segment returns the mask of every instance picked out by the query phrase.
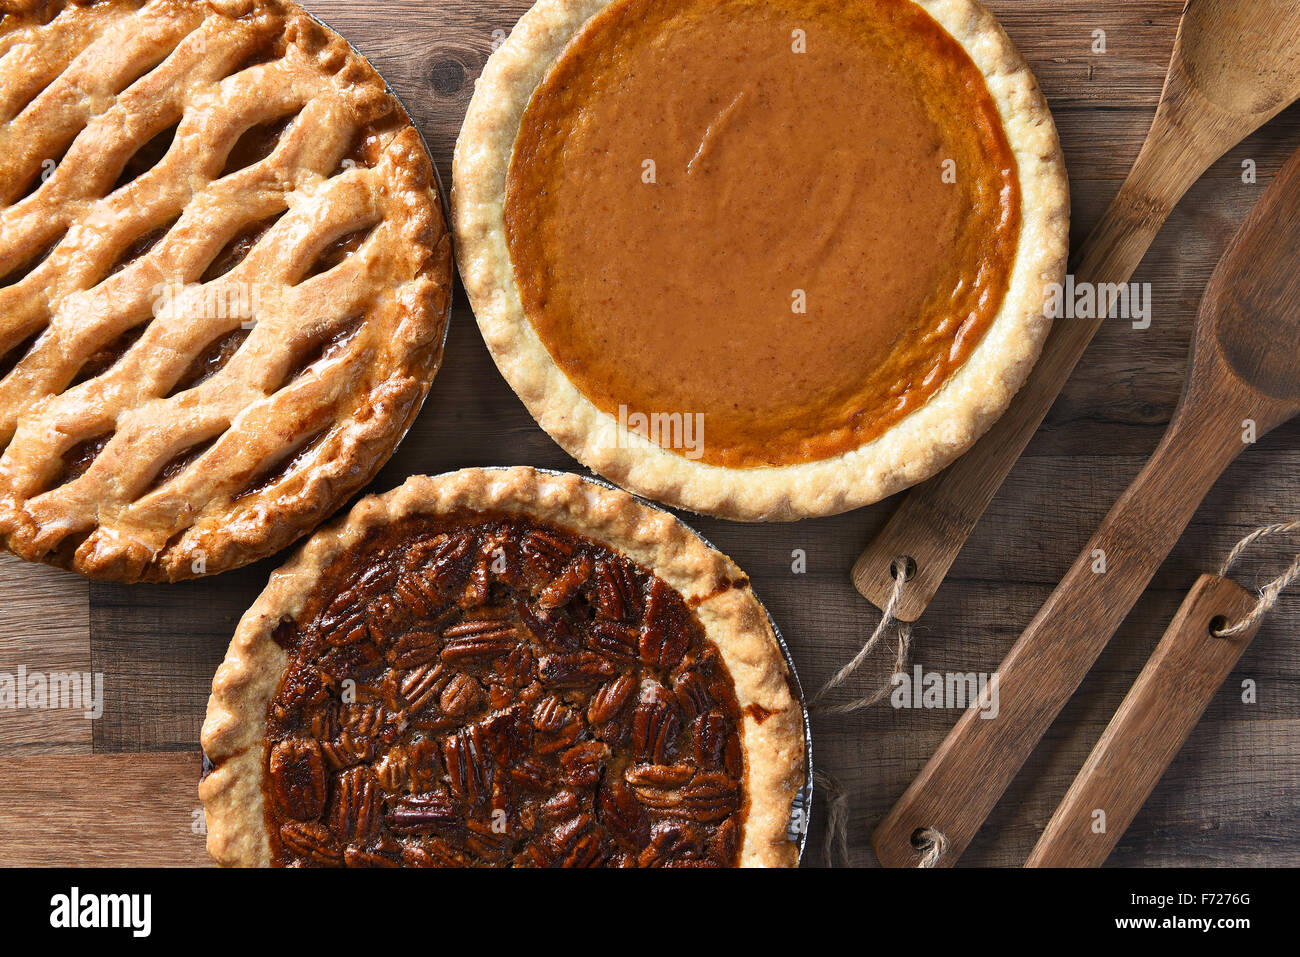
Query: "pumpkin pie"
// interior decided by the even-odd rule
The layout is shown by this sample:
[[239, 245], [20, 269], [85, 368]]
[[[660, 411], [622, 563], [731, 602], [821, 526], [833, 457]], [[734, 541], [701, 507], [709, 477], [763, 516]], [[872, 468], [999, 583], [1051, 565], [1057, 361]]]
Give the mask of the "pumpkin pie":
[[457, 147], [452, 203], [460, 269], [483, 335], [501, 371], [542, 427], [583, 463], [627, 488], [676, 506], [737, 519], [780, 520], [828, 514], [868, 504], [934, 474], [973, 444], [1006, 408], [1036, 360], [1050, 325], [1043, 312], [1049, 287], [1063, 279], [1068, 245], [1068, 190], [1055, 125], [1031, 72], [991, 14], [971, 0], [542, 0], [525, 15], [483, 70]]

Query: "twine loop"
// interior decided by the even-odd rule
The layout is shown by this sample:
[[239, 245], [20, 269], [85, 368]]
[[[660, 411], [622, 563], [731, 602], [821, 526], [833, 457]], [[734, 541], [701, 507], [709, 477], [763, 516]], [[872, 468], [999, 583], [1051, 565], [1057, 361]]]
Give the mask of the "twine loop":
[[[1300, 554], [1288, 570], [1262, 587], [1259, 592], [1259, 600], [1253, 610], [1241, 621], [1214, 631], [1214, 636], [1220, 638], [1236, 637], [1258, 626], [1276, 605], [1282, 593], [1300, 578]], [[1262, 527], [1246, 536], [1233, 548], [1219, 573], [1220, 577], [1225, 578], [1247, 550], [1258, 540], [1275, 535], [1300, 531], [1300, 520]]]
[[[882, 613], [882, 617], [874, 632], [851, 661], [844, 665], [810, 702], [810, 708], [821, 713], [846, 714], [867, 708], [886, 696], [892, 687], [892, 675], [905, 672], [910, 652], [912, 632], [910, 624], [899, 619], [897, 613], [907, 583], [910, 578], [908, 557], [897, 557], [891, 564], [894, 586]], [[887, 637], [896, 631], [899, 636], [891, 678], [871, 693], [844, 704], [832, 706], [821, 705], [821, 701], [827, 693], [839, 687], [863, 665]]]

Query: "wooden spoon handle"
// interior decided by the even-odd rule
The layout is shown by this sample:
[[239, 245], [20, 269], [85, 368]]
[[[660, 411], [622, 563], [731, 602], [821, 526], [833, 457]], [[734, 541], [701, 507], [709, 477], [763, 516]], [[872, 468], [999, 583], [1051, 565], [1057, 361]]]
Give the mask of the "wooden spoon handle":
[[1063, 799], [1026, 863], [1027, 867], [1098, 867], [1105, 861], [1147, 799], [1257, 631], [1259, 625], [1231, 638], [1214, 637], [1210, 631], [1219, 616], [1232, 623], [1245, 619], [1259, 599], [1230, 580], [1206, 574], [1196, 584]]
[[[879, 608], [885, 608], [894, 589], [891, 569], [896, 558], [911, 557], [914, 570], [896, 616], [905, 621], [916, 621], [933, 599], [955, 559], [1052, 406], [1104, 319], [1064, 318], [1056, 321], [1033, 373], [1007, 412], [971, 450], [938, 476], [910, 491], [882, 531], [868, 546], [855, 565], [851, 576], [858, 591]], [[1201, 124], [1172, 123], [1165, 101], [1149, 136], [1124, 186], [1077, 256], [1076, 284], [1127, 284], [1178, 201], [1213, 162], [1245, 133], [1231, 125], [1205, 118]]]
[[1115, 506], [1065, 577], [998, 669], [997, 712], [977, 706], [965, 711], [936, 753], [872, 835], [877, 857], [884, 866], [915, 866], [921, 859], [912, 838], [920, 829], [936, 829], [948, 840], [940, 865], [951, 865], [967, 846], [1022, 765], [1080, 683], [1178, 539], [1215, 480], [1242, 449], [1239, 408], [1212, 401], [1184, 405], [1149, 464]]

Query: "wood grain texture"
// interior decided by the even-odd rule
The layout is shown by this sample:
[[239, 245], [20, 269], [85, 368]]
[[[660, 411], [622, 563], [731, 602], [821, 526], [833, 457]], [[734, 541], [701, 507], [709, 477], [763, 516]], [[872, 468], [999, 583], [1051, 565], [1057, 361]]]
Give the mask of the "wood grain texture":
[[[0, 672], [17, 677], [19, 667], [30, 673], [83, 673], [92, 671], [89, 623], [89, 588], [87, 582], [72, 574], [49, 568], [31, 568], [9, 554], [0, 556]], [[48, 710], [0, 710], [0, 762], [14, 755], [52, 753], [89, 753], [92, 740], [92, 724], [81, 711], [70, 709]]]
[[3, 797], [3, 811], [0, 815], [0, 866], [208, 866], [197, 789], [200, 767], [199, 754], [192, 752], [186, 755], [21, 757], [0, 761], [0, 793]]
[[[1300, 142], [1300, 111], [1293, 108], [1216, 163], [1177, 208], [1134, 279], [1154, 283], [1155, 311], [1152, 328], [1104, 327], [916, 630], [914, 659], [928, 670], [990, 671], [997, 665], [1160, 439], [1180, 393], [1195, 309], [1215, 263], [1274, 173]], [[1300, 627], [1300, 599], [1283, 599], [1110, 859], [1112, 865], [1300, 863]], [[1220, 481], [1147, 591], [962, 859], [964, 865], [1020, 865], [1196, 577], [1217, 567], [1231, 546], [1254, 526], [1300, 513], [1300, 428], [1292, 423], [1267, 436]], [[1076, 239], [1081, 240], [1113, 198], [1152, 123], [1183, 0], [997, 0], [989, 3], [1038, 73], [1060, 126], [1071, 176]], [[110, 690], [105, 718], [94, 724], [96, 753], [193, 748], [212, 676], [237, 619], [265, 582], [273, 562], [215, 579], [147, 592], [91, 584], [93, 648]], [[806, 688], [817, 689], [855, 652], [877, 622], [874, 610], [855, 592], [847, 571], [896, 503], [890, 502], [837, 518], [761, 528], [688, 517], [688, 521], [747, 570], [791, 645]], [[314, 0], [308, 4], [367, 53], [414, 113], [445, 175], [476, 75], [490, 53], [493, 30], [510, 28], [528, 0]], [[410, 474], [471, 466], [521, 464], [574, 469], [576, 464], [537, 427], [498, 373], [459, 294], [445, 363], [416, 427], [372, 488], [387, 491]], [[817, 762], [850, 793], [850, 863], [870, 867], [869, 834], [954, 724], [956, 712], [879, 707], [853, 717], [814, 717]], [[1294, 543], [1265, 541], [1252, 551], [1236, 581], [1259, 585], [1294, 557]], [[47, 572], [0, 564], [0, 579], [18, 596]], [[817, 803], [806, 863], [820, 865], [825, 806]], [[1258, 683], [1258, 703], [1244, 705], [1237, 689], [1246, 677]], [[1090, 53], [1094, 28], [1107, 30], [1108, 53]], [[1257, 162], [1258, 183], [1242, 183], [1241, 163]], [[854, 697], [873, 677], [865, 674], [835, 699]], [[0, 633], [23, 639], [6, 610]], [[807, 555], [806, 574], [791, 571], [796, 549]], [[40, 601], [23, 606], [34, 620], [49, 612]], [[0, 822], [14, 805], [0, 788]]]
[[1104, 863], [1196, 726], [1206, 708], [1258, 630], [1254, 627], [1229, 638], [1214, 635], [1215, 629], [1247, 620], [1259, 598], [1228, 579], [1206, 574], [1196, 584], [1064, 797], [1027, 861], [1026, 867], [1097, 867]]
[[1160, 446], [1076, 559], [1063, 580], [999, 666], [1003, 707], [993, 722], [978, 708], [969, 709], [872, 836], [878, 860], [890, 866], [914, 866], [918, 857], [911, 836], [923, 829], [935, 829], [947, 838], [943, 866], [951, 866], [964, 851], [1009, 784], [1143, 592], [1224, 470], [1260, 436], [1300, 413], [1300, 360], [1294, 346], [1300, 339], [1300, 286], [1294, 262], [1300, 246], [1300, 154], [1298, 150], [1282, 169], [1233, 240], [1211, 279], [1198, 316], [1190, 371], [1182, 400]]
[[[1116, 288], [1128, 283], [1167, 219], [1186, 192], [1217, 159], [1300, 97], [1300, 10], [1292, 6], [1237, 0], [1198, 0], [1181, 19], [1170, 68], [1149, 135], [1121, 189], [1077, 255], [1071, 271], [1079, 287]], [[934, 597], [956, 557], [1047, 414], [1100, 327], [1121, 323], [1100, 309], [1095, 317], [1071, 315], [1057, 319], [1035, 369], [1005, 415], [962, 460], [906, 495], [881, 534], [870, 543], [852, 570], [856, 586], [865, 597], [883, 609], [894, 591], [893, 568], [901, 558], [911, 567], [910, 582], [894, 613], [903, 621], [916, 621]]]

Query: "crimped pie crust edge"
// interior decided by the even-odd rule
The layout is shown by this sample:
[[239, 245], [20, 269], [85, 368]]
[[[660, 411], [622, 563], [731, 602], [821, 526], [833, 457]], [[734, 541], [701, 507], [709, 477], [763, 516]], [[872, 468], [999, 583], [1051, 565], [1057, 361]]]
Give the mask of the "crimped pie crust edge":
[[852, 451], [825, 460], [780, 467], [733, 469], [692, 461], [620, 431], [618, 421], [586, 398], [558, 367], [526, 317], [513, 272], [504, 223], [507, 176], [515, 140], [532, 94], [586, 23], [614, 0], [538, 0], [489, 60], [477, 85], [457, 147], [453, 173], [452, 214], [460, 273], [485, 340], [501, 372], [542, 427], [579, 461], [615, 482], [649, 498], [708, 514], [744, 521], [784, 521], [835, 514], [870, 504], [929, 478], [967, 451], [1005, 411], [1037, 361], [1051, 324], [1043, 313], [1049, 284], [1063, 282], [1068, 254], [1069, 188], [1056, 127], [1034, 75], [992, 14], [975, 0], [914, 0], [958, 41], [984, 75], [1019, 166], [1022, 201], [1022, 230], [1011, 281], [1003, 306], [976, 351], [929, 402], [880, 437]]
[[[767, 616], [748, 585], [714, 595], [713, 583], [746, 577], [732, 562], [667, 513], [650, 507], [628, 494], [570, 474], [557, 475], [522, 467], [506, 469], [469, 469], [436, 478], [416, 475], [394, 491], [360, 500], [349, 515], [316, 533], [283, 568], [273, 573], [268, 586], [239, 623], [223, 663], [216, 672], [201, 737], [204, 752], [216, 766], [198, 786], [207, 817], [209, 854], [222, 865], [270, 866], [264, 802], [266, 712], [289, 659], [271, 635], [283, 618], [298, 616], [325, 568], [338, 556], [361, 541], [369, 530], [410, 516], [447, 514], [464, 511], [502, 511], [552, 523], [607, 545], [656, 574], [689, 600], [697, 600], [696, 614], [730, 671], [741, 710], [748, 804], [739, 863], [748, 867], [795, 866], [798, 846], [788, 839], [792, 803], [804, 783], [803, 713], [790, 689], [788, 669]], [[760, 722], [752, 712], [769, 713]]]
[[[385, 184], [389, 206], [403, 211], [398, 224], [404, 258], [413, 261], [425, 248], [432, 268], [407, 280], [397, 299], [384, 309], [393, 316], [382, 355], [377, 355], [369, 392], [351, 399], [352, 415], [338, 419], [315, 466], [289, 474], [276, 485], [251, 493], [223, 508], [201, 511], [194, 523], [181, 530], [160, 549], [132, 535], [130, 526], [97, 525], [85, 545], [72, 556], [62, 556], [43, 543], [50, 524], [30, 514], [27, 497], [6, 495], [0, 502], [0, 545], [23, 559], [61, 565], [92, 579], [127, 582], [187, 580], [241, 567], [280, 551], [312, 530], [379, 473], [413, 423], [441, 364], [453, 270], [450, 229], [445, 220], [433, 164], [408, 113], [369, 62], [342, 37], [290, 0], [206, 0], [188, 5], [221, 16], [238, 18], [254, 11], [282, 21], [287, 37], [301, 31], [309, 42], [321, 37], [325, 43], [311, 57], [342, 63], [335, 72], [350, 86], [363, 85], [370, 96], [386, 98], [402, 121], [384, 151], [397, 178]], [[31, 11], [41, 5], [33, 0], [21, 0], [15, 12]], [[68, 3], [93, 10], [95, 3]], [[124, 515], [137, 502], [119, 508]]]

